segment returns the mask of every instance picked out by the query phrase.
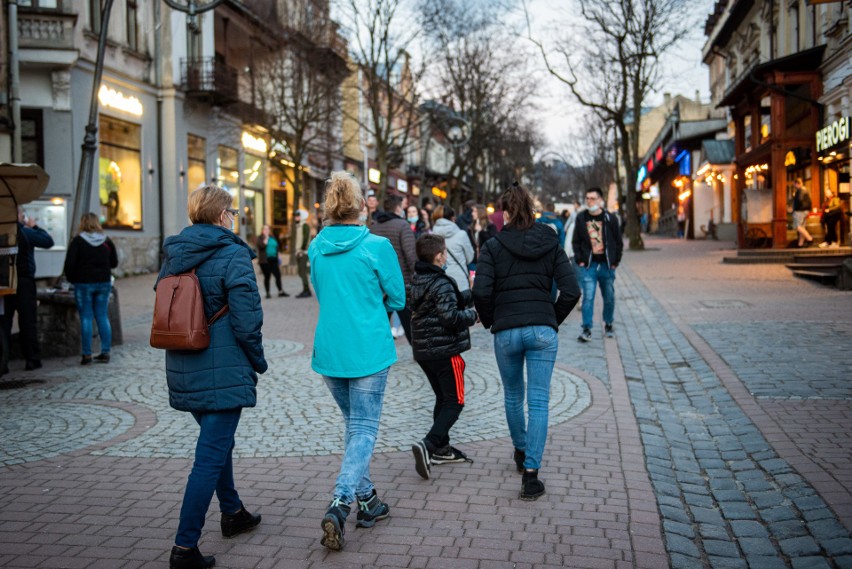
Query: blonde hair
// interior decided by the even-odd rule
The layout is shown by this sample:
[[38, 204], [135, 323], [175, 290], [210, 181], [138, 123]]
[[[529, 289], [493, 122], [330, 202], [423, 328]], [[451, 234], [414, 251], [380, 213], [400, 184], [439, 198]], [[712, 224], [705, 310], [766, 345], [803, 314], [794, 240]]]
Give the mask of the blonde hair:
[[78, 235], [81, 233], [103, 233], [102, 227], [96, 214], [90, 212], [82, 215], [78, 229]]
[[330, 224], [357, 219], [365, 205], [365, 199], [358, 184], [351, 174], [345, 171], [337, 171], [332, 173], [325, 190], [324, 208], [326, 215], [326, 224]]
[[223, 211], [231, 207], [233, 202], [231, 194], [225, 190], [215, 185], [207, 185], [197, 189], [190, 194], [188, 201], [188, 213], [191, 224], [215, 224], [219, 219]]

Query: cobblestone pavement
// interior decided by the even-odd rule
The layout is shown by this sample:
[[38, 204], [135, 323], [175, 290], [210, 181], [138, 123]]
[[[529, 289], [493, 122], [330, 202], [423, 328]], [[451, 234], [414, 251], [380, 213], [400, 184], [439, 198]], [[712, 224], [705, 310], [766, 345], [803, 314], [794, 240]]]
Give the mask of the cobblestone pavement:
[[[852, 295], [791, 278], [783, 266], [730, 266], [719, 263], [726, 252], [716, 243], [655, 239], [643, 253], [627, 253], [617, 281], [616, 340], [604, 340], [596, 323], [594, 342], [579, 345], [579, 307], [562, 328], [551, 401], [551, 425], [542, 472], [548, 494], [534, 503], [518, 501], [519, 476], [514, 472], [490, 333], [474, 328], [472, 350], [467, 352], [466, 407], [452, 435], [476, 462], [435, 467], [433, 480], [423, 481], [415, 474], [408, 445], [426, 431], [431, 410], [430, 390], [403, 339], [397, 343], [400, 360], [391, 370], [373, 475], [381, 495], [391, 506], [391, 518], [366, 531], [347, 524], [346, 550], [335, 554], [319, 546], [319, 525], [338, 467], [341, 448], [339, 413], [308, 362], [317, 301], [291, 298], [265, 300], [264, 337], [271, 371], [260, 378], [258, 407], [245, 411], [238, 433], [235, 473], [244, 503], [262, 512], [265, 520], [253, 533], [226, 541], [219, 536], [215, 499], [200, 547], [217, 558], [217, 567], [286, 568], [296, 567], [525, 568], [732, 567], [769, 568], [852, 567], [852, 462], [849, 339], [852, 334]], [[161, 354], [147, 347], [152, 277], [135, 277], [118, 282], [126, 344], [114, 349], [112, 364], [79, 367], [76, 358], [51, 360], [37, 373], [14, 372], [0, 381], [0, 567], [165, 567], [197, 428], [187, 415], [168, 408]], [[298, 278], [284, 277], [286, 290], [298, 291]]]

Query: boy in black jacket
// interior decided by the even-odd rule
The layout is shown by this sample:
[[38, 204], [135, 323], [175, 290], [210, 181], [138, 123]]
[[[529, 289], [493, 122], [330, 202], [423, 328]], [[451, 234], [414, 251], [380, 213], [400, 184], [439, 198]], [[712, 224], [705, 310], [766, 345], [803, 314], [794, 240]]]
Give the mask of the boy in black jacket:
[[432, 464], [472, 461], [463, 453], [449, 444], [449, 431], [457, 420], [464, 406], [464, 375], [465, 363], [460, 354], [471, 347], [468, 328], [478, 320], [475, 310], [467, 307], [472, 301], [470, 291], [460, 292], [454, 280], [445, 274], [444, 267], [448, 261], [444, 237], [437, 234], [424, 234], [417, 240], [415, 274], [412, 280], [410, 297], [413, 356], [427, 376], [436, 398], [433, 414], [433, 425], [426, 437], [412, 446], [417, 473], [424, 479], [429, 479]]

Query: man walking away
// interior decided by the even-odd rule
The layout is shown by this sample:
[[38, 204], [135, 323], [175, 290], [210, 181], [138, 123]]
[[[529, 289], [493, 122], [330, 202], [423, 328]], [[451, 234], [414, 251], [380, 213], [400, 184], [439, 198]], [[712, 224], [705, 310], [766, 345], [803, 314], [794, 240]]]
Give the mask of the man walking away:
[[801, 178], [796, 178], [794, 185], [795, 190], [792, 207], [793, 211], [793, 223], [798, 235], [798, 247], [809, 246], [813, 244], [813, 238], [805, 227], [808, 214], [812, 207], [812, 202], [809, 191], [805, 189]]
[[[405, 219], [403, 219], [403, 197], [396, 195], [388, 195], [384, 202], [384, 211], [379, 212], [374, 223], [368, 227], [372, 234], [387, 238], [395, 250], [404, 280], [407, 298], [410, 291], [411, 282], [417, 260], [414, 235]], [[397, 312], [408, 342], [412, 342], [411, 329], [411, 312], [407, 301], [405, 308]]]
[[307, 298], [312, 296], [309, 284], [309, 273], [307, 249], [311, 239], [311, 230], [310, 225], [307, 220], [307, 213], [297, 209], [294, 215], [294, 220], [297, 226], [296, 235], [296, 254], [298, 269], [298, 274], [301, 279], [303, 287], [303, 291], [296, 296], [296, 298]]
[[614, 337], [613, 323], [615, 304], [614, 283], [616, 275], [616, 269], [622, 257], [623, 243], [620, 226], [616, 216], [604, 208], [603, 192], [600, 188], [594, 187], [587, 190], [585, 194], [585, 204], [587, 209], [577, 215], [572, 242], [582, 289], [582, 331], [577, 340], [584, 342], [590, 342], [596, 289], [599, 284], [604, 304], [603, 315], [606, 337]]

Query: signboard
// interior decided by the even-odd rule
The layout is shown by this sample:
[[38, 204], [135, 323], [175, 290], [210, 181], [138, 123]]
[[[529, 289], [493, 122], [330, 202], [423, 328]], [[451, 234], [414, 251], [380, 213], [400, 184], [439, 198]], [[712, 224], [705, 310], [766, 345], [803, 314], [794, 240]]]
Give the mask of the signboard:
[[847, 116], [837, 120], [816, 132], [816, 148], [818, 153], [823, 152], [850, 139], [850, 117]]

